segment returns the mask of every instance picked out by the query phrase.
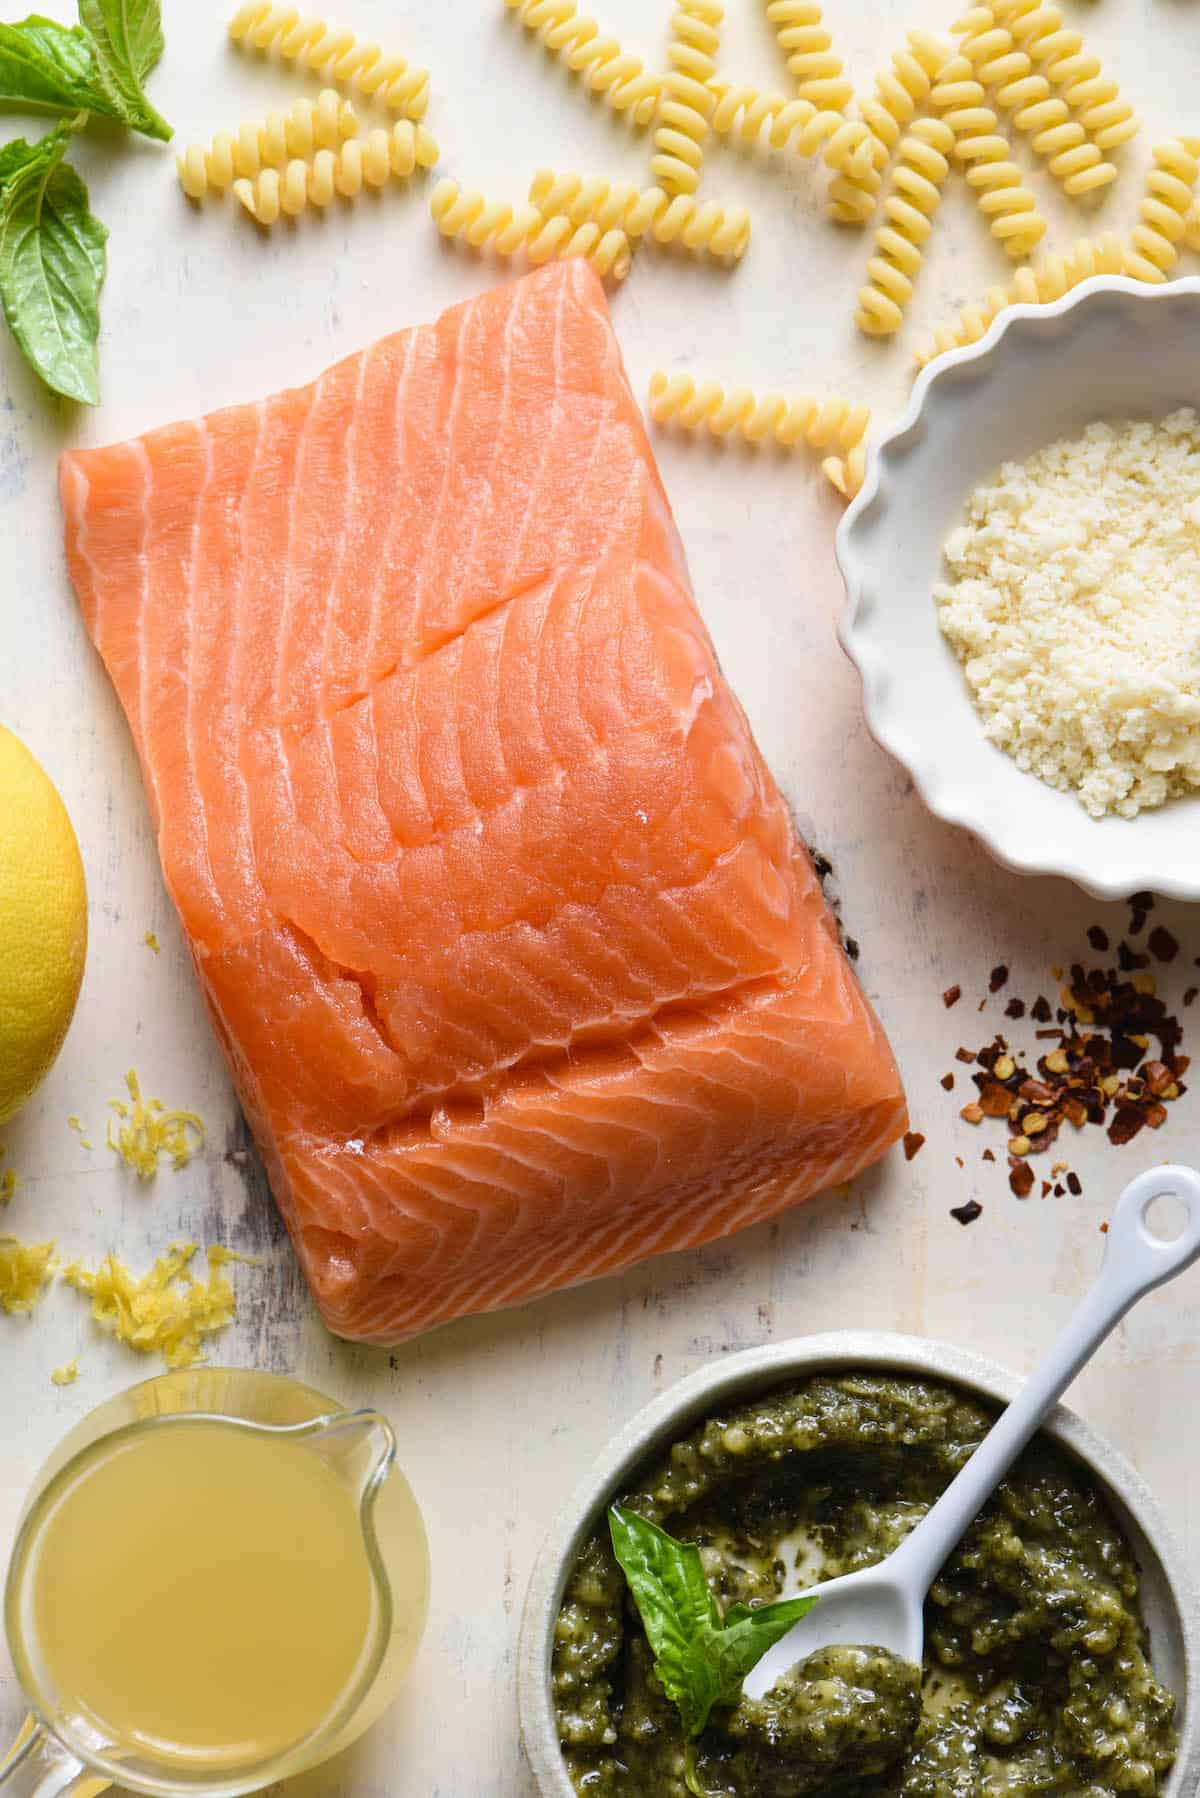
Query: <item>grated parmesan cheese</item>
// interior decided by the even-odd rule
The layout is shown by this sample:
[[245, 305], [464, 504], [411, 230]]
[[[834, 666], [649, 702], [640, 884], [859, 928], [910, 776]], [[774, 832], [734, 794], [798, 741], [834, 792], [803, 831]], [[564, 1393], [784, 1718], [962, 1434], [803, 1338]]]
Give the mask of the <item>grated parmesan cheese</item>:
[[940, 625], [960, 661], [987, 736], [1052, 788], [1074, 791], [1090, 814], [1129, 816], [1200, 788], [1200, 420], [1192, 409], [1181, 409], [1161, 422], [1094, 423], [1078, 438], [1055, 442], [1022, 464], [1009, 463], [970, 497], [965, 524], [952, 533], [944, 549], [950, 579], [934, 588]]
[[77, 1357], [62, 1366], [53, 1370], [50, 1376], [52, 1383], [57, 1387], [66, 1387], [75, 1383], [79, 1375], [79, 1361]]

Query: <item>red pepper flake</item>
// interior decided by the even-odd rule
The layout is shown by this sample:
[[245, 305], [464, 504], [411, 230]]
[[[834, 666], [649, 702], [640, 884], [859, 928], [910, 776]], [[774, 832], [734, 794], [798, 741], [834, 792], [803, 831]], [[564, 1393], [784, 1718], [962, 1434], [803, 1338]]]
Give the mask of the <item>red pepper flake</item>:
[[1164, 963], [1173, 962], [1179, 952], [1180, 945], [1175, 937], [1163, 925], [1158, 925], [1151, 932], [1147, 940], [1148, 947], [1155, 958]]
[[1031, 1007], [1030, 1015], [1035, 1021], [1041, 1024], [1049, 1023], [1052, 1018], [1052, 1011], [1048, 1000], [1043, 995], [1039, 995]]
[[1064, 1192], [1065, 1190], [1062, 1184], [1056, 1182], [1053, 1187], [1053, 1195], [1057, 1198], [1064, 1196]]
[[940, 1083], [943, 1089], [947, 1091], [953, 1091], [955, 1084], [955, 1076], [953, 1072], [949, 1072], [942, 1076]]
[[1188, 988], [1184, 993], [1182, 1003], [1184, 1007], [1190, 1007], [1196, 998], [1200, 989], [1193, 986]]
[[961, 985], [955, 984], [946, 989], [941, 996], [946, 1010], [951, 1008], [961, 999]]
[[1051, 1194], [1052, 1187], [1052, 1183], [1048, 1180], [1041, 1181], [1041, 1196], [1043, 1199]]
[[993, 994], [1001, 990], [1008, 980], [1009, 976], [1009, 969], [1007, 965], [999, 964], [991, 970], [989, 981], [989, 991]]
[[1032, 1190], [1035, 1177], [1032, 1169], [1026, 1162], [1021, 1161], [1013, 1163], [1009, 1176], [1010, 1187], [1016, 1197], [1020, 1199], [1027, 1198]]
[[915, 1132], [906, 1132], [903, 1139], [903, 1147], [906, 1161], [911, 1162], [915, 1156], [925, 1144], [926, 1138], [923, 1134]]
[[1109, 1234], [1109, 1225], [1107, 1221], [1103, 1221], [1099, 1226], [1100, 1233], [1105, 1234]]
[[956, 1058], [958, 1061], [968, 1065], [973, 1065], [976, 1060], [976, 1053], [968, 1048], [960, 1046], [956, 1051]]
[[1081, 1182], [1077, 1174], [1072, 1171], [1067, 1173], [1066, 1182], [1068, 1190], [1073, 1196], [1081, 1196], [1083, 1190]]
[[845, 939], [845, 951], [849, 960], [853, 962], [858, 962], [861, 952], [860, 946], [855, 938], [847, 936]]
[[1008, 1001], [1005, 1008], [1005, 1016], [1011, 1019], [1018, 1020], [1024, 1017], [1026, 1012], [1025, 1002], [1015, 997]]
[[966, 1226], [974, 1222], [982, 1213], [982, 1207], [977, 1200], [971, 1199], [961, 1206], [951, 1208], [950, 1213], [961, 1225]]
[[965, 1168], [965, 1163], [962, 1157], [959, 1156], [955, 1156], [955, 1161], [960, 1170]]
[[1106, 952], [1110, 945], [1109, 938], [1106, 931], [1097, 923], [1088, 928], [1087, 935], [1089, 943], [1094, 950], [1100, 953]]
[[986, 1161], [994, 1162], [996, 1158], [994, 1153], [989, 1147], [983, 1151], [981, 1158]]

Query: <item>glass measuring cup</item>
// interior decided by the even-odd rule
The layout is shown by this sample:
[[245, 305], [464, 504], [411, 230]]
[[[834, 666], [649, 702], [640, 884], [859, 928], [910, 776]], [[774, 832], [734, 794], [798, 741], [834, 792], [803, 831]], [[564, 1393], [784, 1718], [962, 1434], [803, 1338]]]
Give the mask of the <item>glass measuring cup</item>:
[[[95, 1410], [66, 1438], [39, 1473], [26, 1502], [11, 1563], [6, 1594], [6, 1625], [16, 1670], [34, 1714], [0, 1768], [0, 1787], [6, 1798], [91, 1798], [114, 1782], [129, 1790], [177, 1798], [187, 1794], [234, 1798], [315, 1766], [353, 1742], [391, 1701], [420, 1641], [428, 1601], [428, 1559], [423, 1526], [410, 1490], [394, 1464], [395, 1444], [390, 1427], [377, 1412], [348, 1412], [324, 1395], [288, 1379], [246, 1371], [202, 1368], [150, 1380]], [[315, 1454], [353, 1501], [370, 1595], [361, 1650], [335, 1701], [285, 1748], [235, 1758], [159, 1755], [138, 1742], [107, 1740], [83, 1708], [56, 1689], [52, 1669], [40, 1651], [35, 1604], [39, 1548], [53, 1542], [53, 1520], [93, 1470], [111, 1467], [116, 1457], [144, 1448], [150, 1432], [200, 1427], [218, 1425], [252, 1441]]]

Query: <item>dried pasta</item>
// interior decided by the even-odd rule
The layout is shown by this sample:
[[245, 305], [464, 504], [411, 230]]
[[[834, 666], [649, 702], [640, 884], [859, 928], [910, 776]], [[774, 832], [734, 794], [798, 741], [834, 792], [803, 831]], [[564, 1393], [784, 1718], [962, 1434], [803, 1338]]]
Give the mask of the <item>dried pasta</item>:
[[716, 437], [737, 436], [754, 445], [772, 443], [785, 449], [804, 444], [815, 450], [834, 452], [822, 458], [822, 471], [840, 493], [851, 498], [861, 485], [865, 468], [864, 438], [870, 421], [870, 409], [836, 398], [821, 402], [808, 396], [792, 398], [773, 391], [758, 397], [746, 388], [727, 389], [713, 381], [698, 382], [687, 374], [669, 375], [661, 371], [654, 373], [650, 386], [650, 415], [657, 424], [673, 423], [686, 430], [703, 430]]
[[894, 178], [894, 190], [884, 203], [885, 222], [877, 233], [875, 254], [867, 265], [867, 282], [859, 292], [856, 324], [868, 335], [888, 335], [900, 329], [904, 310], [912, 296], [914, 282], [949, 170], [956, 141], [952, 129], [943, 119], [917, 119], [901, 143]]
[[704, 148], [716, 99], [709, 84], [715, 75], [723, 8], [718, 0], [677, 0], [672, 22], [672, 40], [669, 53], [670, 69], [664, 82], [650, 170], [658, 187], [670, 195], [694, 193], [698, 187]]
[[971, 64], [977, 79], [986, 87], [995, 88], [997, 104], [1013, 114], [1014, 126], [1031, 137], [1034, 152], [1047, 159], [1049, 172], [1059, 179], [1068, 195], [1075, 197], [1104, 188], [1117, 178], [1116, 167], [1103, 157], [1100, 147], [1089, 139], [1082, 123], [1072, 117], [1067, 100], [1054, 91], [1047, 76], [1034, 72], [1028, 52], [1017, 48], [1011, 30], [998, 23], [995, 8], [981, 5], [972, 9], [953, 27], [961, 39], [961, 50]]
[[657, 187], [641, 188], [630, 182], [611, 182], [604, 178], [586, 178], [574, 173], [557, 174], [544, 169], [537, 172], [529, 190], [529, 201], [546, 218], [566, 216], [574, 227], [593, 222], [604, 232], [619, 228], [631, 239], [649, 236], [661, 244], [680, 243], [683, 247], [730, 260], [741, 259], [750, 243], [751, 228], [750, 214], [742, 207], [724, 207], [715, 202], [700, 202], [692, 195], [669, 196]]
[[179, 181], [190, 198], [201, 199], [209, 189], [225, 191], [237, 177], [255, 177], [264, 168], [284, 166], [291, 158], [311, 159], [318, 149], [334, 148], [357, 131], [357, 118], [352, 104], [333, 89], [325, 89], [315, 101], [299, 98], [288, 111], [273, 112], [265, 121], [244, 124], [235, 132], [218, 133], [208, 145], [192, 144], [176, 159]]
[[978, 203], [994, 235], [1012, 258], [1023, 260], [1046, 232], [1046, 223], [1038, 211], [1033, 194], [1025, 187], [1021, 172], [1011, 158], [1011, 147], [999, 128], [995, 113], [985, 104], [985, 92], [966, 56], [959, 54], [945, 66], [931, 96], [934, 104], [955, 136], [955, 156], [965, 165], [968, 183], [975, 189]]
[[604, 229], [592, 220], [577, 225], [563, 213], [549, 218], [532, 204], [514, 205], [504, 202], [489, 202], [481, 193], [462, 190], [456, 182], [445, 179], [436, 186], [431, 197], [431, 213], [442, 235], [477, 248], [488, 247], [504, 257], [523, 253], [534, 265], [561, 258], [583, 256], [601, 276], [623, 279], [632, 263], [628, 235], [619, 228]]
[[883, 174], [905, 128], [928, 98], [951, 52], [929, 32], [910, 31], [905, 45], [893, 54], [891, 66], [876, 77], [875, 93], [861, 104], [862, 121], [868, 133], [869, 153], [857, 166], [845, 165], [830, 187], [829, 214], [838, 223], [862, 224], [873, 214], [882, 186]]
[[625, 51], [615, 37], [604, 32], [594, 18], [579, 15], [575, 0], [504, 0], [526, 28], [538, 36], [548, 50], [561, 57], [569, 68], [582, 77], [588, 89], [600, 95], [613, 110], [627, 114], [631, 122], [646, 126], [658, 111], [663, 84], [658, 76], [647, 72], [639, 58]]
[[1099, 59], [1086, 50], [1077, 30], [1066, 25], [1058, 9], [1042, 0], [995, 0], [995, 10], [1001, 22], [1010, 29], [1016, 42], [1029, 53], [1078, 118], [1086, 134], [1101, 151], [1120, 146], [1137, 133], [1140, 123], [1132, 108], [1121, 96], [1116, 81], [1104, 75]]
[[747, 144], [762, 139], [773, 149], [789, 149], [804, 158], [822, 154], [827, 165], [861, 180], [872, 169], [874, 148], [867, 126], [830, 110], [820, 111], [807, 99], [770, 94], [750, 85], [733, 85], [713, 80], [710, 85], [716, 100], [711, 123], [717, 135], [735, 136]]
[[819, 108], [844, 112], [852, 99], [853, 90], [843, 71], [843, 65], [832, 49], [832, 40], [823, 22], [821, 6], [813, 0], [768, 0], [766, 15], [773, 28], [800, 96]]
[[244, 45], [266, 51], [273, 49], [278, 55], [343, 86], [349, 86], [416, 121], [426, 116], [429, 93], [429, 72], [413, 65], [403, 55], [385, 52], [378, 44], [360, 41], [352, 31], [334, 27], [316, 17], [305, 17], [293, 6], [272, 4], [270, 0], [245, 0], [228, 26], [231, 38]]
[[1153, 149], [1153, 164], [1147, 176], [1138, 225], [1133, 229], [1124, 272], [1140, 280], [1156, 284], [1166, 281], [1178, 259], [1180, 245], [1187, 240], [1196, 184], [1200, 169], [1200, 139], [1190, 138], [1166, 141]]
[[381, 189], [391, 178], [407, 178], [419, 168], [431, 168], [439, 158], [436, 143], [424, 126], [400, 119], [390, 129], [379, 127], [362, 138], [348, 139], [339, 150], [320, 149], [311, 161], [291, 160], [283, 170], [264, 168], [255, 178], [242, 177], [234, 181], [233, 193], [248, 213], [260, 224], [273, 225], [282, 216], [294, 217], [308, 209], [328, 206], [335, 197], [356, 198], [365, 188]]
[[1120, 238], [1110, 232], [1093, 239], [1079, 239], [1065, 255], [1046, 255], [1031, 267], [1019, 269], [1010, 284], [992, 288], [982, 303], [966, 308], [951, 322], [941, 327], [915, 357], [919, 366], [924, 366], [938, 355], [980, 340], [999, 313], [1012, 304], [1050, 304], [1084, 281], [1100, 274], [1118, 274], [1125, 271], [1127, 251]]

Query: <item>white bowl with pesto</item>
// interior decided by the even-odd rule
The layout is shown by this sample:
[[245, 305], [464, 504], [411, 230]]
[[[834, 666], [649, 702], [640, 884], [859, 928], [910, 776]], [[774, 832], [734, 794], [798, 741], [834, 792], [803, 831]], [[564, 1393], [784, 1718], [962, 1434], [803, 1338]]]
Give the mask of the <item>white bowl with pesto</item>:
[[[998, 1365], [950, 1345], [897, 1334], [845, 1331], [812, 1336], [731, 1355], [683, 1380], [637, 1414], [597, 1459], [554, 1524], [536, 1559], [524, 1607], [518, 1653], [518, 1699], [523, 1745], [540, 1798], [576, 1798], [559, 1747], [551, 1687], [554, 1629], [567, 1579], [580, 1548], [599, 1523], [608, 1504], [633, 1484], [637, 1472], [714, 1410], [816, 1373], [878, 1372], [933, 1377], [1002, 1404], [1009, 1401], [1023, 1382]], [[1141, 1578], [1140, 1598], [1155, 1674], [1178, 1698], [1179, 1753], [1159, 1798], [1194, 1798], [1200, 1779], [1200, 1607], [1191, 1574], [1152, 1493], [1124, 1458], [1068, 1408], [1059, 1405], [1044, 1428], [1045, 1434], [1081, 1464], [1109, 1505], [1134, 1553]]]
[[872, 735], [907, 770], [931, 812], [971, 832], [1004, 865], [1021, 873], [1065, 875], [1099, 898], [1119, 898], [1144, 889], [1187, 900], [1200, 900], [1200, 795], [1175, 800], [1132, 818], [1091, 818], [1074, 794], [1053, 790], [986, 739], [961, 667], [939, 627], [932, 589], [943, 576], [942, 547], [972, 491], [1006, 460], [1022, 460], [1056, 439], [1075, 437], [1097, 419], [1162, 417], [1184, 406], [1200, 407], [1200, 278], [1151, 287], [1120, 277], [1097, 277], [1047, 307], [1015, 306], [1001, 314], [978, 344], [938, 357], [918, 378], [907, 414], [872, 448], [864, 485], [838, 528], [837, 553], [848, 596], [838, 634], [861, 676], [866, 719]]

